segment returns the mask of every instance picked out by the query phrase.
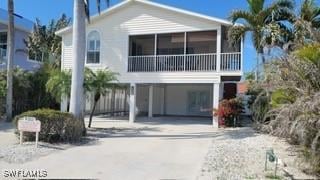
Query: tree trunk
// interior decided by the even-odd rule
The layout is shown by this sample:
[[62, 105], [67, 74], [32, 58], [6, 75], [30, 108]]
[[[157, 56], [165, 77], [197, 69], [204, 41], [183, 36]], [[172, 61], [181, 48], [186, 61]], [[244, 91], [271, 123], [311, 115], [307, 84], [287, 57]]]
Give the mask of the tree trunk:
[[92, 119], [92, 118], [94, 114], [94, 112], [96, 108], [97, 102], [98, 102], [100, 98], [100, 94], [95, 94], [94, 100], [94, 104], [90, 114], [89, 122], [88, 127], [90, 128], [91, 127]]
[[88, 128], [91, 128], [92, 118], [94, 114], [95, 109], [98, 101], [94, 101], [94, 104], [91, 112], [90, 115], [89, 121]]
[[83, 84], [84, 82], [84, 72], [85, 58], [86, 46], [85, 13], [85, 6], [83, 0], [74, 0], [74, 8], [73, 33], [72, 48], [73, 46], [72, 55], [72, 80], [71, 87], [70, 108], [70, 112], [78, 119], [84, 121], [82, 105], [84, 102], [83, 94], [84, 94]]
[[258, 81], [259, 71], [259, 53], [257, 53], [256, 62], [255, 75], [255, 81]]
[[8, 0], [8, 15], [9, 19], [8, 28], [8, 35], [7, 33], [8, 41], [8, 46], [7, 71], [7, 88], [6, 105], [6, 109], [7, 121], [11, 121], [12, 119], [12, 113], [13, 93], [13, 87], [12, 89], [13, 83], [13, 70], [14, 50], [14, 4], [13, 0]]

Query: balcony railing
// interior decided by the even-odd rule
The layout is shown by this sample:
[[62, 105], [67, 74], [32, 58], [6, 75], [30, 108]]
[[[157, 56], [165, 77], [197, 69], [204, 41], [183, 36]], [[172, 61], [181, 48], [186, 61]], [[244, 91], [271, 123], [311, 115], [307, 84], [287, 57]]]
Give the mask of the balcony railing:
[[[196, 54], [174, 55], [162, 55], [140, 56], [129, 56], [128, 61], [128, 72], [174, 72], [185, 71], [194, 72], [213, 71], [217, 71], [217, 67], [218, 63], [217, 54], [213, 53], [208, 54]], [[241, 71], [241, 53], [222, 53], [220, 56], [221, 59], [220, 68], [221, 71]]]

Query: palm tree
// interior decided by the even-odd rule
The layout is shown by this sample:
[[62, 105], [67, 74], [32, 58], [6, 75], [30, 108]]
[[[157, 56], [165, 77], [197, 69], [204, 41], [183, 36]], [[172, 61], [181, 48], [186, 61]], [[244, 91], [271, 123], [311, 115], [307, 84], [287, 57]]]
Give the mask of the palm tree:
[[50, 76], [46, 84], [46, 91], [50, 93], [53, 97], [55, 97], [57, 102], [59, 102], [61, 101], [61, 97], [69, 99], [70, 98], [71, 82], [71, 72], [69, 71], [65, 71], [53, 70], [50, 74]]
[[297, 43], [300, 44], [304, 44], [306, 40], [307, 41], [310, 40], [315, 39], [316, 34], [319, 33], [320, 29], [320, 7], [316, 5], [315, 1], [313, 0], [304, 0], [302, 3], [299, 13], [294, 19], [293, 26], [294, 24], [294, 32], [293, 32]]
[[7, 121], [11, 121], [12, 117], [12, 113], [13, 95], [13, 87], [12, 89], [13, 83], [13, 68], [14, 48], [14, 4], [13, 0], [8, 0], [8, 36], [8, 49], [7, 68], [7, 84], [6, 103], [6, 109]]
[[104, 96], [109, 90], [114, 88], [114, 84], [111, 83], [117, 80], [116, 75], [116, 74], [108, 70], [99, 70], [95, 72], [89, 69], [85, 69], [88, 71], [86, 79], [88, 85], [88, 89], [92, 92], [94, 93], [94, 102], [90, 115], [88, 127], [90, 128], [91, 126], [92, 119], [97, 103], [101, 96]]
[[[90, 17], [89, 8], [89, 4], [90, 0], [74, 0], [73, 23], [73, 40], [72, 44], [73, 48], [72, 65], [72, 78], [71, 89], [70, 108], [70, 112], [79, 120], [83, 119], [83, 108], [82, 108], [84, 101], [84, 88], [83, 90], [84, 78], [85, 52], [86, 46], [86, 30], [85, 32], [86, 24], [86, 16], [90, 23], [89, 15]], [[100, 14], [100, 9], [101, 1], [97, 0], [97, 9]], [[109, 0], [106, 0], [108, 6], [109, 4]]]
[[[243, 22], [243, 25], [234, 25], [229, 31], [229, 37], [233, 43], [239, 42], [247, 33], [251, 33], [252, 38], [253, 40], [253, 44], [257, 52], [258, 57], [261, 57], [263, 64], [265, 61], [265, 57], [263, 56], [264, 52], [264, 45], [262, 41], [265, 38], [264, 29], [267, 25], [276, 22], [282, 29], [286, 29], [285, 24], [281, 21], [288, 20], [292, 15], [292, 11], [294, 4], [292, 0], [278, 0], [268, 6], [265, 5], [265, 0], [247, 0], [248, 5], [250, 10], [236, 10], [231, 13], [230, 18], [233, 23], [238, 22], [238, 21]], [[257, 58], [257, 65], [255, 75], [256, 81], [258, 77], [259, 58]], [[266, 42], [270, 42], [269, 38]]]

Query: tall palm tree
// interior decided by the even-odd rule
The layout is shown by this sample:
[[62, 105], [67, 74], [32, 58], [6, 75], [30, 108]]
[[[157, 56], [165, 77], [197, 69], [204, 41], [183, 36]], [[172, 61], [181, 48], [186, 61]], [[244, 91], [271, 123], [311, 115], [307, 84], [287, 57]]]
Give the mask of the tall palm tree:
[[[257, 52], [258, 57], [260, 57], [263, 63], [265, 62], [264, 53], [264, 45], [262, 42], [264, 38], [264, 29], [266, 25], [276, 22], [281, 28], [286, 29], [285, 23], [281, 23], [285, 20], [288, 20], [292, 15], [292, 9], [294, 8], [294, 4], [292, 0], [277, 0], [270, 5], [266, 5], [265, 0], [247, 0], [249, 8], [248, 10], [236, 10], [231, 13], [230, 18], [233, 23], [240, 22], [244, 25], [234, 25], [229, 31], [229, 38], [235, 43], [240, 41], [243, 36], [248, 33], [252, 33], [251, 34], [253, 40], [253, 44]], [[258, 76], [259, 58], [257, 58], [257, 64], [255, 76], [257, 81]], [[266, 41], [269, 42], [270, 40]]]
[[13, 94], [13, 87], [12, 89], [13, 83], [13, 68], [14, 48], [14, 4], [13, 0], [8, 0], [8, 35], [7, 33], [8, 39], [7, 37], [8, 45], [7, 68], [7, 85], [6, 104], [6, 109], [7, 121], [11, 121], [12, 119], [12, 114]]
[[98, 100], [99, 102], [100, 97], [106, 95], [106, 94], [111, 88], [112, 90], [114, 86], [113, 82], [117, 80], [116, 75], [114, 72], [107, 70], [99, 70], [95, 72], [89, 69], [86, 69], [87, 73], [86, 74], [87, 77], [86, 78], [89, 90], [94, 93], [94, 102], [93, 106], [91, 110], [88, 127], [90, 128], [91, 126], [92, 119]]
[[[74, 0], [73, 21], [73, 39], [72, 46], [73, 44], [72, 69], [72, 78], [71, 89], [70, 108], [70, 112], [78, 119], [83, 119], [83, 114], [84, 92], [83, 86], [84, 82], [84, 67], [85, 63], [86, 35], [86, 17], [90, 23], [90, 18], [89, 4], [90, 0]], [[100, 14], [100, 9], [101, 1], [97, 0], [97, 9]], [[107, 5], [109, 6], [109, 0], [106, 0]]]

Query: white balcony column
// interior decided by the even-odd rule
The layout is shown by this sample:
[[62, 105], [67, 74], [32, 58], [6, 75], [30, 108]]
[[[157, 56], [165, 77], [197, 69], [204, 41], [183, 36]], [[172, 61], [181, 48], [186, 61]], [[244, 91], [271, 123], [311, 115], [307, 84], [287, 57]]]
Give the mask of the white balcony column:
[[[221, 98], [221, 83], [214, 83], [213, 86], [213, 109], [218, 109], [219, 106], [219, 102]], [[213, 115], [212, 124], [214, 128], [218, 128], [218, 117]]]
[[242, 37], [241, 40], [241, 44], [240, 51], [241, 55], [239, 56], [241, 56], [240, 61], [241, 61], [240, 66], [241, 66], [240, 69], [241, 73], [243, 69], [243, 55], [244, 41], [244, 37]]
[[60, 110], [62, 112], [67, 112], [68, 110], [68, 98], [66, 96], [62, 96], [64, 97], [61, 97]]
[[149, 88], [149, 97], [148, 112], [148, 117], [151, 118], [153, 117], [153, 88], [154, 90], [153, 85], [150, 85]]
[[222, 42], [221, 33], [222, 35], [221, 31], [221, 27], [222, 26], [218, 27], [217, 32], [217, 46], [215, 47], [217, 47], [216, 51], [217, 49], [216, 53], [217, 55], [216, 59], [217, 57], [216, 61], [217, 59], [216, 66], [216, 71], [219, 72], [220, 72], [221, 64], [221, 42], [222, 44], [221, 40]]
[[129, 121], [130, 123], [134, 123], [136, 116], [136, 85], [135, 83], [131, 83], [130, 85], [130, 89], [129, 104]]

